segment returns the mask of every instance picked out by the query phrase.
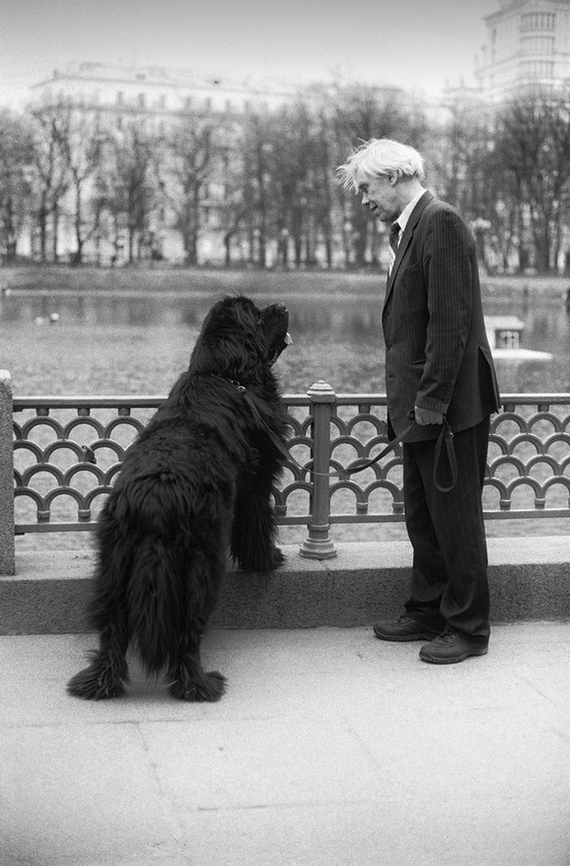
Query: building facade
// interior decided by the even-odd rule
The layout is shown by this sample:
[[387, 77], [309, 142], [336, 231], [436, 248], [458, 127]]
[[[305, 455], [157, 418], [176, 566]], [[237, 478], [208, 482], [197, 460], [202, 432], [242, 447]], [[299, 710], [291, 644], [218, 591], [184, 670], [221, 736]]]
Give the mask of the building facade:
[[[338, 226], [343, 224], [342, 207], [332, 192], [325, 206], [321, 206], [314, 189], [317, 181], [322, 189], [322, 160], [312, 155], [311, 147], [302, 148], [293, 132], [298, 120], [306, 141], [320, 140], [318, 131], [334, 108], [337, 85], [316, 83], [309, 86], [269, 79], [259, 81], [200, 76], [188, 71], [154, 67], [132, 68], [85, 63], [55, 73], [32, 88], [34, 114], [47, 119], [69, 114], [63, 125], [78, 142], [101, 141], [101, 173], [94, 171], [82, 190], [92, 206], [83, 208], [84, 223], [94, 225], [93, 202], [102, 204], [95, 226], [77, 257], [77, 209], [74, 205], [74, 189], [70, 189], [55, 222], [58, 259], [117, 265], [155, 259], [177, 265], [229, 265], [330, 267], [344, 264], [350, 240]], [[128, 171], [134, 165], [138, 135], [140, 145], [151, 139], [154, 154], [148, 190], [139, 188], [140, 212], [129, 189]], [[399, 107], [407, 106], [412, 97], [398, 87], [367, 87], [368, 95]], [[32, 254], [37, 260], [46, 261], [45, 250], [54, 248], [42, 227], [33, 228]], [[276, 202], [289, 197], [278, 214]], [[339, 185], [327, 177], [335, 192]]]
[[556, 92], [570, 85], [570, 0], [499, 0], [499, 9], [486, 17], [487, 38], [475, 70], [475, 76], [479, 90], [484, 98], [496, 102], [510, 95], [518, 95], [530, 92]]
[[[136, 126], [171, 144], [147, 189], [139, 189], [142, 215], [138, 218], [127, 188], [125, 165], [107, 173], [107, 188], [97, 190], [97, 173], [90, 177], [92, 197], [106, 202], [94, 230], [86, 239], [80, 260], [117, 265], [143, 260], [165, 260], [173, 264], [228, 264], [231, 243], [231, 264], [258, 264], [268, 266], [289, 260], [282, 250], [295, 243], [287, 226], [266, 246], [262, 229], [245, 216], [238, 229], [233, 225], [240, 210], [251, 213], [253, 209], [244, 197], [243, 176], [235, 160], [243, 159], [244, 148], [231, 147], [243, 131], [249, 116], [291, 105], [301, 93], [304, 101], [314, 99], [319, 106], [334, 104], [334, 91], [325, 84], [309, 88], [278, 80], [244, 81], [161, 67], [125, 67], [94, 63], [83, 63], [55, 72], [31, 89], [35, 111], [48, 113], [66, 104], [86, 120], [84, 136], [106, 139], [107, 154], [115, 163], [126, 162], [136, 143], [129, 138]], [[570, 88], [570, 0], [497, 0], [497, 10], [485, 18], [487, 38], [474, 72], [476, 87], [446, 88], [438, 105], [422, 106], [445, 136], [449, 107], [458, 104], [477, 112], [510, 96], [534, 92], [558, 93]], [[73, 260], [77, 246], [78, 227], [73, 204], [74, 189], [69, 190], [60, 208], [41, 229], [36, 224], [30, 232], [29, 251], [37, 260], [45, 260], [46, 247], [58, 252], [52, 259]], [[196, 164], [184, 169], [198, 174], [202, 133], [206, 134], [208, 125], [215, 127], [218, 138], [224, 139], [205, 181], [183, 191], [182, 171], [173, 166], [172, 132], [178, 128], [195, 144]], [[337, 237], [323, 239], [322, 228], [305, 209], [311, 264], [343, 264], [348, 242]], [[400, 91], [391, 94], [396, 104], [403, 104], [410, 95]], [[266, 184], [260, 171], [252, 196]], [[303, 190], [297, 198], [303, 204]], [[389, 90], [378, 86], [378, 93]]]
[[157, 67], [126, 67], [86, 62], [60, 70], [54, 70], [53, 76], [33, 86], [30, 91], [34, 102], [46, 104], [69, 99], [98, 111], [104, 116], [113, 117], [119, 127], [122, 119], [135, 115], [144, 115], [158, 122], [165, 122], [189, 112], [209, 112], [231, 114], [241, 114], [251, 106], [265, 106], [270, 109], [277, 107], [295, 96], [295, 86], [287, 82], [268, 80], [261, 83], [252, 80], [234, 81], [213, 76], [200, 76], [191, 71]]
[[[250, 111], [271, 111], [294, 100], [297, 92], [294, 84], [278, 81], [241, 81], [197, 75], [191, 71], [156, 67], [125, 67], [94, 63], [81, 63], [53, 73], [52, 77], [40, 82], [31, 89], [31, 103], [35, 113], [46, 115], [67, 110], [70, 116], [66, 122], [83, 130], [84, 136], [95, 136], [106, 142], [106, 160], [120, 158], [121, 143], [124, 154], [133, 145], [132, 137], [137, 131], [153, 138], [155, 148], [161, 141], [172, 140], [172, 132], [177, 128], [205, 138], [208, 125], [215, 125], [229, 141]], [[172, 197], [162, 192], [168, 185], [155, 174], [152, 185], [153, 205], [136, 235], [137, 250], [133, 251], [133, 232], [129, 230], [130, 217], [119, 201], [129, 196], [116, 187], [108, 191], [108, 198], [114, 197], [114, 215], [105, 214], [95, 233], [87, 238], [83, 251], [83, 260], [120, 265], [134, 260], [157, 259], [179, 264], [195, 261], [222, 264], [226, 256], [221, 215], [227, 190], [226, 178], [231, 167], [217, 156], [218, 163], [213, 171], [211, 158], [208, 181], [200, 184], [194, 216], [185, 214], [189, 222], [201, 223], [194, 239], [173, 228], [177, 219]], [[62, 261], [72, 257], [77, 245], [72, 210], [65, 202], [58, 216], [57, 243]], [[33, 258], [42, 258], [47, 242], [36, 228], [30, 243]], [[160, 170], [163, 177], [176, 174], [171, 155], [163, 158]], [[93, 173], [88, 188], [93, 192], [97, 179]], [[71, 206], [72, 189], [67, 196]], [[241, 251], [234, 251], [239, 260]]]

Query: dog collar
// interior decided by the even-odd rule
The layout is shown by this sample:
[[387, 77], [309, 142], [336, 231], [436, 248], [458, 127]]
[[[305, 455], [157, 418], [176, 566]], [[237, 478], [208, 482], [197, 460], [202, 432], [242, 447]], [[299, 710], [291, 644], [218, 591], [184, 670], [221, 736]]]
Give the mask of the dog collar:
[[291, 464], [302, 471], [303, 468], [293, 457], [289, 451], [279, 438], [261, 416], [250, 393], [247, 391], [246, 387], [236, 380], [225, 377], [218, 373], [210, 373], [211, 376], [221, 379], [230, 383], [236, 387], [238, 392], [242, 395], [254, 419], [259, 426], [264, 429], [275, 446]]
[[209, 373], [213, 377], [218, 378], [228, 382], [235, 386], [240, 394], [245, 393], [246, 387], [236, 380], [231, 379], [222, 375], [218, 373]]

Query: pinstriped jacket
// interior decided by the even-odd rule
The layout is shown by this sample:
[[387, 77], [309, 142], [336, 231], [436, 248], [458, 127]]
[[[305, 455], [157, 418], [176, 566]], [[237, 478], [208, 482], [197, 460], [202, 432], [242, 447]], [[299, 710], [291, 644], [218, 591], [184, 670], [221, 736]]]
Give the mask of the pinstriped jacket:
[[[491, 353], [485, 330], [474, 238], [456, 210], [426, 191], [414, 208], [400, 240], [395, 260], [388, 279], [382, 320], [386, 349], [386, 384], [390, 433], [400, 434], [409, 423], [408, 414], [414, 405], [444, 413], [453, 431], [457, 432], [473, 426], [499, 408], [499, 392]], [[441, 425], [415, 425], [404, 441], [412, 442], [438, 437]]]

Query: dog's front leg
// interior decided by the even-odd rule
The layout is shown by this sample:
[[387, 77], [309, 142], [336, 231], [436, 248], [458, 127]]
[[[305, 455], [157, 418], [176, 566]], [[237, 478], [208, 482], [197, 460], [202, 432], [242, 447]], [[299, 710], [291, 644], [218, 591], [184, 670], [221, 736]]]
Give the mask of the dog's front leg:
[[255, 491], [241, 491], [236, 500], [231, 539], [231, 554], [242, 570], [266, 573], [272, 572], [284, 562], [284, 557], [280, 549], [275, 546], [276, 529], [274, 512], [267, 496], [259, 494]]

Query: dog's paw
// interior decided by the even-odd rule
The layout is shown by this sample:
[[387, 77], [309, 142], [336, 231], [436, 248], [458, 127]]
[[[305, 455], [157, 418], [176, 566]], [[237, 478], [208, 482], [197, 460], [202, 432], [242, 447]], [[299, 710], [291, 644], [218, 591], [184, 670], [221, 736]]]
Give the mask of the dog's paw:
[[214, 702], [219, 700], [226, 691], [226, 679], [222, 674], [217, 671], [211, 671], [202, 675], [199, 679], [172, 682], [169, 686], [168, 691], [175, 698], [191, 702]]
[[287, 559], [279, 547], [275, 547], [263, 556], [260, 556], [259, 551], [256, 551], [255, 558], [251, 559], [249, 557], [247, 561], [238, 559], [238, 566], [241, 571], [265, 574], [269, 574], [282, 565]]
[[103, 675], [99, 667], [91, 666], [75, 674], [69, 681], [67, 685], [67, 693], [72, 696], [79, 697], [88, 700], [102, 700], [114, 697], [119, 697], [125, 694], [125, 688], [123, 680]]
[[286, 556], [282, 553], [281, 548], [275, 547], [273, 551], [273, 568], [277, 568], [284, 564], [286, 560]]

